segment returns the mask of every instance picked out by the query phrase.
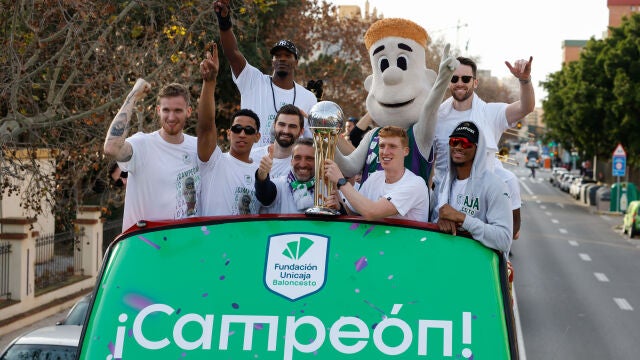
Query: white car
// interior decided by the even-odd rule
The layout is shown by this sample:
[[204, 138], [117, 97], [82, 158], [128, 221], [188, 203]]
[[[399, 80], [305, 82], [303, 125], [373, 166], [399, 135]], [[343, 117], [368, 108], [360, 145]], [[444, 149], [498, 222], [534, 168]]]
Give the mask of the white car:
[[82, 328], [82, 326], [72, 325], [60, 325], [56, 326], [50, 326], [37, 329], [22, 335], [13, 340], [7, 347], [0, 356], [0, 360], [20, 360], [24, 359], [37, 360], [51, 359], [64, 360], [72, 360], [76, 359]]

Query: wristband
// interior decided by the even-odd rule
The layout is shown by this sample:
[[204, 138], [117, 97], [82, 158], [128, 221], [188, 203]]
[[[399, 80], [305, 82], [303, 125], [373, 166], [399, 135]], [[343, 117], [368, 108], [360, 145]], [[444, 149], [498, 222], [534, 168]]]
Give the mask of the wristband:
[[531, 78], [527, 78], [529, 79], [519, 79], [519, 82], [524, 85], [529, 83], [531, 82]]
[[218, 20], [219, 30], [224, 31], [229, 30], [232, 26], [231, 17], [230, 12], [226, 17], [222, 17], [220, 12], [215, 12]]

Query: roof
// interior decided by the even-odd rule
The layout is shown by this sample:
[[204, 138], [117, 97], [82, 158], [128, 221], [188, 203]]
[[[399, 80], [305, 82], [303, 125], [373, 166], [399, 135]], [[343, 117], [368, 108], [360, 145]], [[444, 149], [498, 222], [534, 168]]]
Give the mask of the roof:
[[82, 326], [70, 325], [61, 325], [57, 326], [49, 326], [37, 329], [20, 336], [14, 344], [40, 344], [66, 346], [78, 346], [82, 328]]

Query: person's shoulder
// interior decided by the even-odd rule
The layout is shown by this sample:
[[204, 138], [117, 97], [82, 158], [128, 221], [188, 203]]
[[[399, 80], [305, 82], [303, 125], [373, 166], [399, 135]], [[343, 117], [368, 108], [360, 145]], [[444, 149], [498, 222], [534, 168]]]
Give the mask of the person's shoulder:
[[405, 181], [417, 184], [417, 185], [426, 187], [426, 183], [424, 179], [411, 171], [410, 169], [405, 169], [405, 173], [403, 177]]

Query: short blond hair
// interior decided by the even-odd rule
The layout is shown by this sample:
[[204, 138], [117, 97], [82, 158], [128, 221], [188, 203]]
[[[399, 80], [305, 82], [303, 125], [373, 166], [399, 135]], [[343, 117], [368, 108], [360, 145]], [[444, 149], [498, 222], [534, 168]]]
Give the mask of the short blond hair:
[[407, 131], [403, 128], [396, 126], [386, 126], [381, 128], [378, 134], [379, 138], [399, 137], [401, 139], [401, 143], [403, 147], [408, 147], [409, 141]]
[[410, 20], [398, 18], [386, 18], [377, 21], [368, 29], [364, 36], [364, 40], [367, 50], [369, 50], [371, 46], [379, 40], [386, 37], [396, 37], [407, 38], [415, 41], [426, 49], [428, 37], [426, 30], [414, 22]]

